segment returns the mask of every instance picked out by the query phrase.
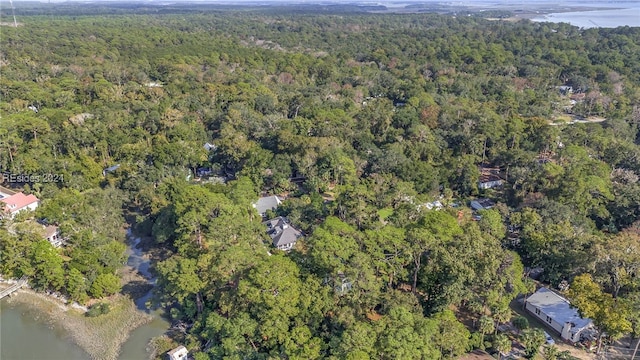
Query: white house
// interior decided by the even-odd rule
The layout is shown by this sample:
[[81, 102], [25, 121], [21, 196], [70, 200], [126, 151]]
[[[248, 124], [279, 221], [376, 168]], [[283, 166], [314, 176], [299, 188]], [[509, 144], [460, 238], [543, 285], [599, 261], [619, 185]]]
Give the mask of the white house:
[[15, 194], [8, 197], [4, 197], [0, 198], [0, 202], [2, 202], [4, 206], [4, 214], [11, 218], [12, 218], [18, 213], [22, 211], [33, 211], [38, 207], [39, 203], [39, 199], [35, 196], [31, 194], [27, 195], [21, 192]]
[[180, 346], [168, 352], [167, 351], [168, 359], [171, 360], [187, 360], [188, 356], [188, 351], [184, 346]]
[[489, 174], [487, 175], [481, 175], [478, 184], [479, 189], [485, 190], [488, 189], [500, 187], [503, 185], [504, 181], [497, 175], [493, 174]]
[[581, 317], [576, 309], [571, 307], [568, 300], [549, 289], [545, 288], [541, 288], [527, 299], [525, 307], [528, 311], [558, 333], [562, 339], [575, 343], [585, 339], [593, 338], [595, 331], [592, 321]]

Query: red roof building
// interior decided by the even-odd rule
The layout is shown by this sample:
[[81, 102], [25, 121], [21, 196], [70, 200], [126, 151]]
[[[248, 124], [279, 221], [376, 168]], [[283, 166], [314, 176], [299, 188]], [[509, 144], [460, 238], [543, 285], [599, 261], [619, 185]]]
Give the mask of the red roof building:
[[26, 196], [24, 193], [20, 192], [8, 197], [0, 199], [1, 202], [4, 203], [4, 212], [8, 214], [12, 217], [17, 213], [23, 210], [34, 210], [38, 207], [39, 203], [39, 199], [35, 196], [31, 194]]

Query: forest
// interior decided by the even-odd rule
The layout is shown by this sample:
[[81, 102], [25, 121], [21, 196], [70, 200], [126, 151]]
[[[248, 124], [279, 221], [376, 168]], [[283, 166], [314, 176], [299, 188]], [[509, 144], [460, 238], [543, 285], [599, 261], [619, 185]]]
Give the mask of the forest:
[[[496, 327], [513, 320], [512, 301], [542, 286], [563, 290], [583, 316], [591, 318], [608, 342], [640, 331], [640, 28], [581, 29], [565, 24], [497, 21], [440, 14], [374, 14], [351, 11], [268, 11], [224, 8], [195, 12], [66, 14], [66, 8], [57, 13], [24, 12], [18, 27], [0, 27], [0, 169], [3, 174], [59, 174], [59, 182], [3, 183], [42, 199], [37, 211], [3, 219], [0, 231], [0, 273], [6, 277], [29, 276], [32, 287], [61, 293], [80, 303], [120, 292], [119, 273], [126, 260], [125, 227], [149, 238], [157, 278], [156, 301], [173, 321], [185, 325], [158, 346], [161, 352], [183, 343], [196, 359], [452, 359], [478, 348], [507, 353], [512, 344]], [[265, 195], [279, 195], [286, 199], [271, 215], [284, 216], [305, 235], [290, 252], [275, 250], [253, 202]], [[58, 249], [41, 238], [32, 218], [58, 225], [68, 244]], [[535, 358], [544, 339], [536, 330], [522, 332], [528, 358]], [[500, 188], [479, 189], [485, 167], [497, 170], [504, 182]], [[480, 197], [495, 201], [492, 209], [472, 211], [468, 203]], [[570, 355], [544, 350], [544, 359], [571, 359]], [[528, 276], [534, 268], [542, 272], [535, 281]], [[425, 207], [437, 200], [443, 208]], [[203, 168], [214, 177], [200, 177]]]

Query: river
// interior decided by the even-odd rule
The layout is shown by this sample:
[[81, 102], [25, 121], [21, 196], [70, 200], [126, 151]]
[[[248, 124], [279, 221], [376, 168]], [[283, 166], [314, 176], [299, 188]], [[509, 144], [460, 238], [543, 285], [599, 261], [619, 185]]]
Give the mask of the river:
[[[598, 7], [595, 10], [555, 13], [531, 19], [534, 21], [549, 22], [553, 22], [557, 23], [562, 22], [583, 28], [592, 28], [596, 27], [607, 28], [613, 28], [623, 26], [640, 27], [640, 2], [633, 0], [632, 1], [610, 2], [599, 2], [585, 3], [580, 5]], [[574, 4], [574, 2], [562, 3], [563, 5]], [[604, 8], [613, 8], [611, 9], [602, 9]]]
[[[72, 343], [65, 332], [48, 324], [37, 314], [32, 312], [28, 307], [20, 305], [7, 305], [3, 299], [0, 303], [0, 360], [88, 360], [90, 356], [79, 347]], [[150, 354], [146, 350], [148, 342], [152, 338], [163, 334], [169, 327], [169, 323], [161, 317], [159, 311], [150, 311], [145, 309], [145, 302], [150, 298], [150, 293], [136, 301], [138, 308], [153, 315], [153, 321], [134, 330], [127, 341], [121, 348], [119, 360], [141, 360], [148, 359]], [[143, 258], [142, 251], [136, 248], [140, 240], [136, 238], [129, 237], [131, 243], [128, 248], [128, 265], [136, 269], [147, 278], [151, 278], [149, 271], [149, 261]], [[149, 281], [155, 283], [154, 278]]]

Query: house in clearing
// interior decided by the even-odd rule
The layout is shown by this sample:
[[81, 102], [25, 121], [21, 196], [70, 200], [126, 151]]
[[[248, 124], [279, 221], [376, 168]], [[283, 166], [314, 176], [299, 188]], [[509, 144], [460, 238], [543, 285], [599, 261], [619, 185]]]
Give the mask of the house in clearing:
[[21, 192], [8, 196], [4, 196], [4, 193], [0, 195], [0, 201], [3, 206], [2, 211], [3, 209], [4, 216], [8, 216], [9, 218], [13, 218], [18, 213], [22, 211], [33, 211], [38, 207], [39, 203], [39, 199], [35, 196], [31, 194], [27, 195]]
[[569, 301], [548, 288], [541, 288], [526, 300], [525, 308], [534, 316], [539, 319], [546, 325], [556, 331], [562, 339], [575, 343], [584, 340], [593, 338], [596, 332], [592, 320], [583, 318], [579, 314], [577, 310], [571, 306]]
[[267, 234], [271, 237], [273, 245], [280, 250], [287, 251], [291, 250], [296, 243], [302, 236], [301, 232], [290, 225], [288, 219], [282, 217], [278, 217], [265, 222], [267, 228]]

